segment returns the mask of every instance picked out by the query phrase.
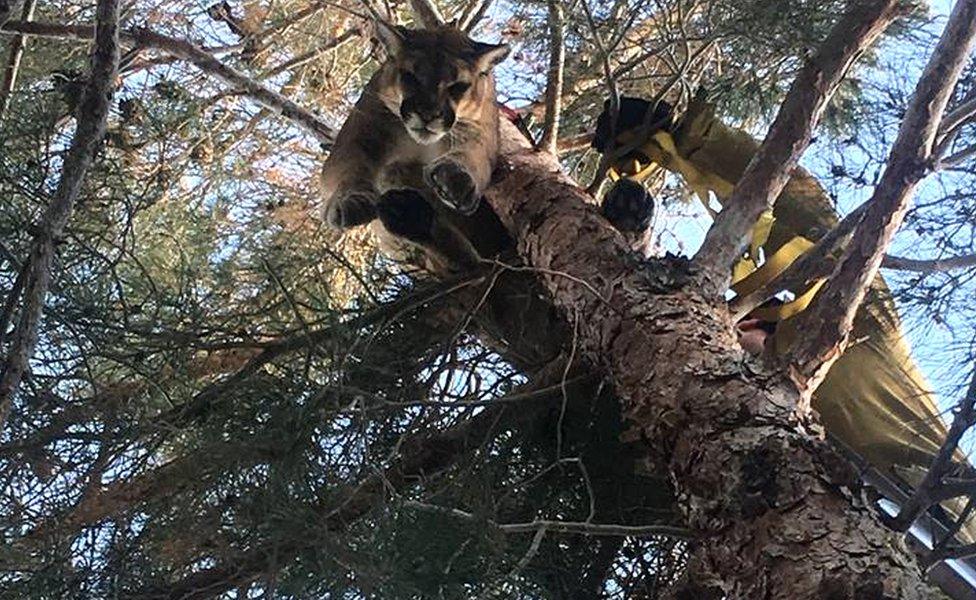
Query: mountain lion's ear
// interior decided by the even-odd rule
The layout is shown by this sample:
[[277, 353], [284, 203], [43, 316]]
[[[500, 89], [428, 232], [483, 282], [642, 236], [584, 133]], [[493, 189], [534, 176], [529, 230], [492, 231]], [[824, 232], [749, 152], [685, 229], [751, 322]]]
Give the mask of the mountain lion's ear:
[[401, 26], [391, 24], [383, 19], [375, 19], [375, 32], [378, 39], [382, 44], [390, 57], [396, 57], [402, 54], [406, 42], [407, 34], [407, 29]]
[[473, 42], [473, 52], [474, 62], [480, 72], [486, 73], [507, 57], [510, 52], [510, 47], [506, 44], [490, 44], [478, 42]]

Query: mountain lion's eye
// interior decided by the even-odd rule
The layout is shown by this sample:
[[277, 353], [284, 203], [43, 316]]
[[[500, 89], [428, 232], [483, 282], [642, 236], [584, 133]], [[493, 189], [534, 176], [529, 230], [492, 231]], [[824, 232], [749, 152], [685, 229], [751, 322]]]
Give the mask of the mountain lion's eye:
[[416, 76], [412, 72], [403, 70], [400, 74], [401, 80], [404, 86], [411, 87], [420, 87], [420, 82]]
[[448, 91], [451, 96], [455, 98], [459, 98], [466, 92], [471, 88], [470, 84], [466, 82], [456, 82], [449, 87]]

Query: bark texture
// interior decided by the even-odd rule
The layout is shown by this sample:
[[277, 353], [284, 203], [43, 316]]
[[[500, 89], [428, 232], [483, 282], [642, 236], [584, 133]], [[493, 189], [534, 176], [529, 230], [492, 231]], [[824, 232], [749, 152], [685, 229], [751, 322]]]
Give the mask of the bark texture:
[[531, 151], [513, 129], [504, 123], [505, 156], [487, 198], [516, 241], [520, 254], [536, 271], [554, 301], [578, 326], [581, 348], [593, 362], [603, 365], [612, 377], [631, 426], [630, 435], [644, 442], [653, 461], [668, 468], [689, 526], [701, 535], [695, 559], [707, 583], [721, 588], [728, 598], [923, 598], [929, 595], [912, 554], [855, 494], [858, 483], [854, 470], [825, 443], [822, 430], [790, 381], [745, 357], [737, 347], [725, 303], [709, 300], [693, 287], [694, 275], [680, 258], [643, 263], [630, 256], [620, 235], [587, 204], [588, 197], [561, 173], [552, 155]]

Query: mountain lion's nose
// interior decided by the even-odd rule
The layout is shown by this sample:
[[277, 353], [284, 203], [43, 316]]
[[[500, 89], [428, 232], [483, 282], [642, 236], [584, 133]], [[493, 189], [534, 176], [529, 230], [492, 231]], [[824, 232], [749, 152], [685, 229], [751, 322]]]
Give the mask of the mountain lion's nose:
[[430, 109], [418, 109], [417, 114], [426, 126], [432, 122], [441, 118], [441, 112], [435, 108]]

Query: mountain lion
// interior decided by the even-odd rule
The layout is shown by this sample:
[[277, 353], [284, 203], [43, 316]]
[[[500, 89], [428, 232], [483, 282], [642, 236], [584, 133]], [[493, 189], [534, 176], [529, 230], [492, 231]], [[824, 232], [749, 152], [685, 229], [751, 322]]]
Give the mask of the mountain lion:
[[499, 119], [492, 68], [507, 56], [509, 47], [472, 41], [464, 32], [449, 26], [431, 30], [412, 30], [377, 21], [377, 33], [389, 57], [372, 78], [339, 133], [322, 173], [325, 217], [329, 224], [342, 229], [368, 223], [377, 217], [392, 234], [420, 242], [429, 239], [439, 220], [428, 199], [439, 201], [464, 215], [473, 214], [488, 183], [498, 154]]

